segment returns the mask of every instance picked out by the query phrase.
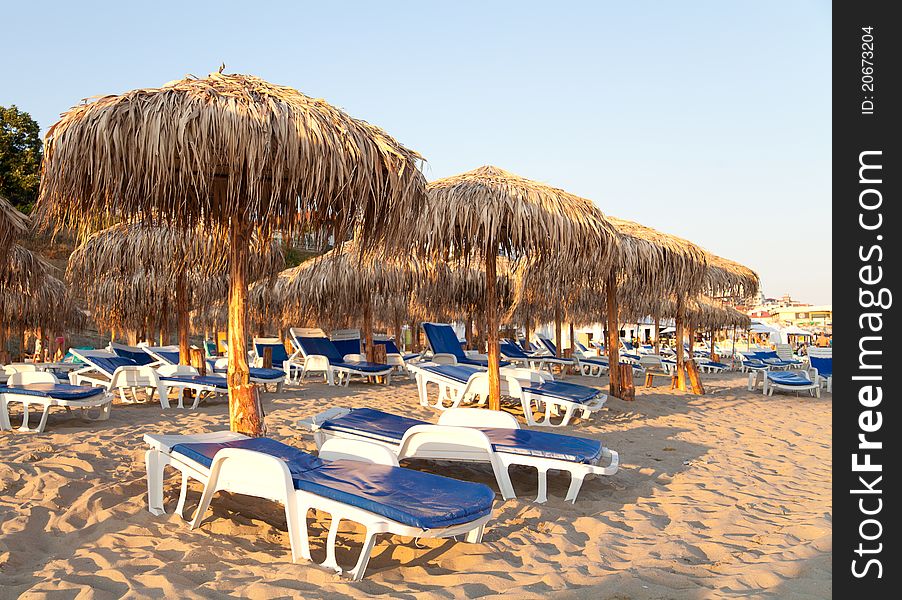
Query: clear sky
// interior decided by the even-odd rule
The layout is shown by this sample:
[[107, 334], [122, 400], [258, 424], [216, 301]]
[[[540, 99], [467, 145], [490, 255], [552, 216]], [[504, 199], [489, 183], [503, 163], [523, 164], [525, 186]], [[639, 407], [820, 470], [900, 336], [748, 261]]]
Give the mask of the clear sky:
[[768, 296], [787, 294], [812, 303], [831, 303], [831, 7], [824, 1], [540, 2], [195, 2], [15, 3], [4, 6], [4, 34], [0, 39], [0, 105], [15, 104], [32, 114], [45, 130], [65, 110], [85, 97], [155, 86], [188, 74], [205, 75], [225, 63], [227, 72], [251, 73], [326, 100], [381, 127], [427, 158], [426, 176], [431, 180], [489, 163], [592, 199], [605, 212], [679, 235], [758, 270]]

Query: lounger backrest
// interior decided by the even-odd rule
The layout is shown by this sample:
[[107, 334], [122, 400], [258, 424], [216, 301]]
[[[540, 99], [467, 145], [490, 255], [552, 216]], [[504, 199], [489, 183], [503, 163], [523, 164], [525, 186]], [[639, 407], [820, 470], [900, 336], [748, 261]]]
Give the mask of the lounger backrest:
[[30, 363], [17, 363], [4, 366], [3, 368], [6, 374], [9, 375], [16, 373], [34, 372], [37, 371], [37, 365]]
[[178, 346], [171, 346], [149, 347], [145, 347], [147, 352], [152, 356], [158, 357], [167, 363], [175, 365], [180, 363], [180, 354]]
[[505, 339], [501, 341], [500, 346], [501, 353], [506, 356], [512, 358], [529, 358], [529, 356], [516, 344], [510, 340]]
[[46, 384], [58, 384], [59, 382], [55, 376], [51, 373], [47, 372], [32, 371], [34, 372], [20, 372], [12, 373], [9, 377], [8, 384], [13, 385]]
[[374, 340], [374, 344], [379, 345], [384, 345], [386, 348], [386, 354], [402, 354], [398, 348], [393, 339], [388, 338], [384, 338], [375, 337]]
[[329, 338], [343, 357], [350, 354], [362, 354], [361, 341], [361, 336], [360, 329], [351, 329], [335, 330], [330, 333]]
[[818, 375], [824, 377], [832, 376], [832, 357], [819, 356], [809, 353], [809, 357], [810, 365], [818, 371]]
[[553, 355], [557, 355], [557, 351], [555, 343], [550, 340], [550, 339], [542, 337], [538, 337], [539, 342], [545, 347], [543, 348]]
[[134, 347], [110, 342], [109, 349], [116, 355], [130, 359], [140, 366], [147, 365], [154, 362], [154, 358], [148, 354], [140, 347]]
[[218, 357], [218, 352], [217, 348], [216, 343], [210, 340], [204, 340], [204, 347], [206, 355], [209, 358]]
[[456, 334], [451, 326], [447, 324], [437, 323], [423, 323], [422, 326], [430, 346], [434, 354], [453, 354], [458, 360], [466, 358]]
[[313, 355], [320, 355], [324, 356], [332, 363], [340, 363], [344, 361], [344, 357], [332, 341], [325, 337], [296, 337], [295, 339], [305, 357]]
[[115, 355], [113, 353], [101, 350], [89, 350], [73, 349], [72, 351], [75, 356], [79, 358], [90, 366], [108, 376], [111, 377], [117, 368], [128, 366], [139, 366], [132, 360], [128, 358]]
[[289, 331], [290, 339], [296, 350], [301, 350], [301, 347], [298, 338], [303, 337], [327, 337], [324, 331], [319, 328], [290, 328]]
[[272, 348], [272, 365], [280, 365], [285, 361], [289, 359], [283, 343], [277, 338], [255, 338], [253, 342], [255, 354], [262, 359], [266, 348]]

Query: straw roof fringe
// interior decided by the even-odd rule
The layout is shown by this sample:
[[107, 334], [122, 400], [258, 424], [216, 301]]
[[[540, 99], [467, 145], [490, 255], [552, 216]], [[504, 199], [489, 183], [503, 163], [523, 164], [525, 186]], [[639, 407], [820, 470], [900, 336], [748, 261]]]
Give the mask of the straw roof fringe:
[[739, 300], [749, 298], [758, 294], [760, 283], [759, 275], [749, 268], [734, 261], [709, 253], [708, 258], [709, 267], [705, 277], [705, 290], [708, 295], [719, 298], [730, 298]]
[[43, 327], [53, 331], [78, 330], [85, 328], [87, 315], [74, 304], [72, 297], [64, 282], [50, 275], [46, 275], [37, 287], [25, 293], [18, 292], [7, 289], [0, 289], [0, 322], [23, 328], [34, 328]]
[[19, 211], [6, 199], [0, 195], [0, 252], [4, 252], [13, 242], [13, 241], [26, 233], [29, 227], [29, 221], [28, 217]]
[[53, 267], [43, 258], [20, 245], [13, 243], [0, 257], [0, 290], [7, 290], [11, 292], [23, 293], [38, 288], [47, 274]]
[[[67, 268], [67, 277], [70, 282], [77, 282], [90, 286], [91, 282], [109, 276], [129, 276], [140, 272], [152, 275], [158, 282], [169, 281], [175, 285], [179, 269], [186, 269], [188, 273], [195, 271], [195, 280], [201, 283], [215, 277], [222, 277], [226, 286], [229, 268], [228, 238], [217, 228], [195, 227], [189, 230], [147, 223], [119, 223], [89, 236], [70, 256]], [[284, 268], [284, 255], [280, 243], [274, 240], [263, 241], [254, 235], [251, 242], [248, 276], [251, 281], [273, 275]], [[226, 292], [217, 292], [216, 299]]]
[[237, 218], [266, 234], [277, 229], [290, 234], [307, 228], [334, 233], [340, 240], [357, 225], [368, 233], [363, 243], [394, 242], [423, 207], [425, 180], [418, 167], [422, 158], [373, 125], [354, 118], [323, 101], [249, 75], [214, 73], [204, 78], [187, 77], [161, 86], [101, 97], [68, 110], [46, 135], [41, 191], [35, 212], [44, 227], [82, 226], [92, 230], [137, 214], [172, 226], [191, 227], [200, 223], [225, 225]]
[[599, 271], [605, 272], [616, 258], [619, 242], [616, 233], [601, 211], [589, 201], [560, 189], [527, 179], [493, 166], [484, 166], [471, 171], [431, 182], [427, 186], [428, 208], [419, 219], [417, 240], [420, 250], [435, 256], [445, 256], [450, 251], [456, 257], [483, 256], [489, 248], [498, 248], [500, 255], [516, 260], [525, 255], [544, 256], [557, 254], [576, 261], [592, 260]]

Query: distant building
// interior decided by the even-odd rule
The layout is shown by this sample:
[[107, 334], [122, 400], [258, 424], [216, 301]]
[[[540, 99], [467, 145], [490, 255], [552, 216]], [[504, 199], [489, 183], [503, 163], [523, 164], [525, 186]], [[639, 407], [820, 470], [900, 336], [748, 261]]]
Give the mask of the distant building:
[[832, 305], [812, 305], [795, 300], [788, 294], [777, 299], [771, 298], [765, 298], [762, 293], [758, 305], [747, 310], [747, 314], [753, 319], [765, 322], [769, 322], [780, 325], [791, 325], [819, 329], [832, 329]]

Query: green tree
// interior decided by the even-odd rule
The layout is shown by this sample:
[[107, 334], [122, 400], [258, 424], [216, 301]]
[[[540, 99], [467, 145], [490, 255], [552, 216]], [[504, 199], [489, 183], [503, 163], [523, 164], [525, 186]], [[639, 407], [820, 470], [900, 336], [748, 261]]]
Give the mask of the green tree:
[[18, 208], [24, 212], [29, 212], [37, 198], [39, 189], [42, 154], [42, 144], [39, 125], [29, 114], [12, 105], [9, 109], [0, 105], [0, 195], [5, 197]]

